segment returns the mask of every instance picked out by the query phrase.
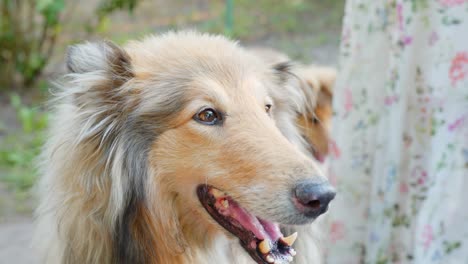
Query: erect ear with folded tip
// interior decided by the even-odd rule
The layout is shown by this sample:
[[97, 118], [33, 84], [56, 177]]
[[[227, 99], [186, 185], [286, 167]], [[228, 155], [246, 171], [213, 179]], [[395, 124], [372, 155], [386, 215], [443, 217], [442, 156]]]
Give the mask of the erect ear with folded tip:
[[318, 101], [323, 100], [329, 100], [331, 101], [333, 94], [333, 88], [335, 83], [336, 77], [336, 71], [334, 68], [326, 67], [320, 67], [318, 68], [317, 69], [317, 77], [320, 84], [320, 93], [319, 91]]
[[277, 63], [273, 65], [273, 69], [279, 78], [281, 82], [285, 82], [293, 76], [292, 70], [293, 66], [292, 62], [288, 61], [284, 61], [284, 62]]
[[70, 46], [67, 52], [66, 63], [72, 85], [66, 88], [72, 94], [77, 105], [90, 104], [96, 106], [102, 106], [106, 104], [119, 104], [125, 96], [125, 92], [120, 89], [118, 89], [135, 76], [132, 70], [131, 58], [124, 49], [109, 41], [104, 41], [93, 43], [89, 42], [81, 44]]
[[66, 63], [69, 73], [80, 74], [104, 74], [112, 84], [113, 88], [119, 86], [125, 81], [134, 77], [133, 71], [132, 70], [131, 59], [127, 52], [110, 41], [103, 41], [94, 43], [88, 42], [87, 43], [70, 46], [67, 52]]
[[312, 90], [316, 95], [316, 101], [318, 105], [331, 104], [332, 99], [333, 95], [333, 87], [335, 82], [336, 76], [336, 70], [330, 67], [314, 66], [307, 66], [301, 73], [301, 77], [305, 82]]

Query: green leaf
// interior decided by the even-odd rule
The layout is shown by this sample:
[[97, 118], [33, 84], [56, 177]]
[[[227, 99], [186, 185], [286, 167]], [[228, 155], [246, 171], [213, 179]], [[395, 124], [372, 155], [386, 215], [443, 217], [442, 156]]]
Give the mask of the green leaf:
[[12, 106], [17, 110], [21, 107], [22, 103], [21, 104], [21, 99], [19, 95], [15, 93], [14, 93], [10, 95], [10, 101]]
[[33, 131], [33, 112], [31, 109], [24, 107], [23, 107], [19, 110], [18, 115], [18, 117], [22, 125], [23, 131], [28, 133]]

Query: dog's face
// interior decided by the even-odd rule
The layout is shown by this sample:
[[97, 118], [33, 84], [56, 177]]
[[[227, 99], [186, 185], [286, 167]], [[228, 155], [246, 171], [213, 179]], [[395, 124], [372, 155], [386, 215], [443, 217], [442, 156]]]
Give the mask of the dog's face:
[[[238, 238], [246, 251], [259, 263], [287, 263], [295, 253], [291, 247], [294, 237], [284, 238], [277, 224], [304, 224], [312, 221], [327, 210], [328, 204], [334, 197], [334, 191], [314, 162], [302, 153], [284, 137], [275, 124], [275, 115], [281, 115], [281, 107], [277, 106], [270, 91], [283, 83], [285, 76], [282, 68], [271, 68], [226, 39], [193, 33], [167, 34], [160, 38], [153, 37], [128, 45], [124, 50], [110, 44], [102, 44], [98, 49], [104, 50], [105, 66], [95, 63], [91, 67], [101, 67], [108, 75], [107, 84], [95, 85], [95, 94], [81, 95], [76, 99], [82, 108], [89, 107], [97, 99], [105, 99], [95, 103], [100, 109], [108, 104], [105, 114], [120, 119], [120, 128], [107, 128], [104, 132], [122, 145], [114, 147], [111, 143], [108, 151], [122, 157], [125, 174], [114, 181], [113, 193], [124, 192], [126, 196], [112, 199], [132, 200], [126, 206], [138, 207], [140, 202], [146, 205], [160, 228], [185, 232], [227, 231]], [[72, 72], [79, 73], [89, 66], [84, 61], [96, 48], [85, 47], [71, 52], [68, 65]], [[138, 216], [128, 215], [126, 208], [121, 225], [133, 223]], [[183, 234], [174, 234], [180, 240], [191, 240]]]
[[298, 125], [304, 138], [310, 146], [310, 149], [313, 155], [318, 161], [323, 162], [329, 151], [330, 129], [332, 114], [332, 106], [333, 86], [336, 76], [336, 74], [334, 70], [330, 68], [309, 66], [299, 70], [297, 74], [301, 80], [303, 85], [305, 85], [304, 89], [310, 89], [315, 96], [315, 104], [311, 107], [301, 112], [299, 112], [296, 118], [296, 122]]

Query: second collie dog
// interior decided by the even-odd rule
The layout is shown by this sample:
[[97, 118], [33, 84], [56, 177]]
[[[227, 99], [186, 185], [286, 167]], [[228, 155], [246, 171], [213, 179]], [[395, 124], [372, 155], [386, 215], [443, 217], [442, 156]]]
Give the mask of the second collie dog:
[[332, 108], [333, 88], [336, 77], [336, 70], [330, 66], [305, 65], [298, 63], [292, 63], [292, 60], [285, 54], [281, 52], [270, 48], [262, 47], [253, 47], [248, 49], [268, 64], [273, 66], [279, 64], [289, 63], [292, 65], [290, 71], [294, 78], [289, 79], [289, 89], [280, 88], [282, 91], [282, 97], [287, 97], [291, 94], [297, 94], [302, 100], [292, 100], [296, 115], [295, 121], [304, 141], [300, 145], [305, 146], [315, 159], [322, 164], [329, 153], [330, 135], [330, 130], [332, 114]]
[[[303, 152], [297, 143], [302, 136], [294, 124], [295, 114], [287, 100], [281, 100], [277, 93], [291, 75], [285, 65], [270, 66], [226, 38], [190, 32], [167, 34], [130, 43], [122, 48], [108, 42], [80, 44], [70, 48], [67, 58], [68, 73], [65, 77], [54, 102], [55, 108], [48, 139], [41, 157], [40, 206], [37, 212], [38, 222], [35, 244], [41, 249], [43, 263], [281, 263], [287, 263], [306, 252], [294, 251], [293, 244], [297, 234], [282, 234], [278, 225], [302, 225], [310, 223], [326, 211], [335, 193], [315, 162]], [[313, 258], [306, 263], [315, 263]]]

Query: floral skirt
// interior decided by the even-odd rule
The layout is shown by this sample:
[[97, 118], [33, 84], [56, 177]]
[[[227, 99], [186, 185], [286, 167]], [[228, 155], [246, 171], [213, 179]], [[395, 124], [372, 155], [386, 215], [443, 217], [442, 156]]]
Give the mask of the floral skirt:
[[337, 198], [331, 203], [329, 244], [327, 251], [327, 263], [333, 264], [350, 263], [369, 263], [468, 264], [468, 0], [390, 0], [384, 1], [366, 0], [348, 0], [346, 7], [340, 55], [340, 70], [334, 93], [333, 147], [329, 175], [338, 188]]

